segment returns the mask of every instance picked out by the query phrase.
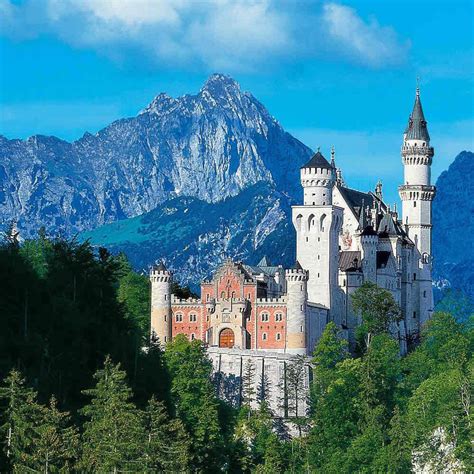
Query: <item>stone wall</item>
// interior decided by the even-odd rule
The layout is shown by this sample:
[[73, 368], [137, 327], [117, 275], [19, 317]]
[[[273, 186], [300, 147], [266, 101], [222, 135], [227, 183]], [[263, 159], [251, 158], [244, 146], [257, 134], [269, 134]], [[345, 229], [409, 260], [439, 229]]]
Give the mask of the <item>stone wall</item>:
[[[252, 406], [257, 407], [259, 397], [265, 399], [276, 418], [289, 419], [307, 414], [309, 390], [311, 375], [310, 359], [307, 357], [299, 358], [294, 355], [260, 350], [241, 350], [212, 347], [208, 349], [208, 354], [213, 364], [216, 386], [220, 397], [236, 407], [240, 406], [245, 398], [245, 388], [247, 384], [252, 386], [254, 391]], [[249, 384], [247, 374], [249, 363], [252, 368], [253, 376]], [[301, 366], [301, 377], [295, 377], [295, 370]]]

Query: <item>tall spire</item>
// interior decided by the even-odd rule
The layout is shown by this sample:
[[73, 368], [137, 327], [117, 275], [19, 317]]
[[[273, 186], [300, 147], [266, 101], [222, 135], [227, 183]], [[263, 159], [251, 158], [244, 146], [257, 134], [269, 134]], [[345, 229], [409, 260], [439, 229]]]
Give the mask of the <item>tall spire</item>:
[[406, 135], [406, 140], [422, 140], [429, 143], [430, 138], [427, 127], [427, 123], [425, 119], [422, 107], [420, 96], [420, 92], [419, 85], [417, 84], [415, 101], [412, 113], [410, 115], [407, 127], [405, 131]]
[[333, 144], [331, 147], [331, 164], [332, 168], [336, 169], [335, 158], [335, 148]]

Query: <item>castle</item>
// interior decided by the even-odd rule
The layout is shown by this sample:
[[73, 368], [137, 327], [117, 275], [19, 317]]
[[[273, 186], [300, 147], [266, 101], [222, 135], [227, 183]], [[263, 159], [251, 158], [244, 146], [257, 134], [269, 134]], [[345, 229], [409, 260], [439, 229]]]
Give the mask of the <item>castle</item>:
[[391, 292], [402, 310], [403, 319], [395, 330], [399, 338], [401, 351], [405, 352], [407, 340], [419, 333], [420, 326], [430, 317], [433, 309], [431, 245], [432, 215], [431, 209], [436, 190], [431, 183], [430, 173], [433, 153], [419, 93], [417, 88], [414, 106], [404, 133], [401, 153], [404, 170], [404, 183], [398, 188], [402, 204], [402, 218], [383, 201], [382, 186], [379, 181], [374, 192], [365, 193], [348, 188], [343, 181], [341, 170], [336, 167], [333, 148], [330, 162], [318, 151], [301, 169], [300, 173], [304, 196], [303, 204], [292, 207], [292, 220], [296, 233], [296, 262], [293, 268], [285, 269], [280, 265], [272, 265], [265, 257], [255, 266], [225, 261], [211, 280], [201, 282], [201, 298], [180, 300], [171, 293], [172, 274], [161, 264], [152, 268], [150, 275], [152, 289], [151, 332], [162, 343], [166, 343], [178, 334], [205, 341], [217, 371], [224, 371], [222, 364], [226, 364], [227, 373], [241, 374], [243, 357], [262, 360], [262, 374], [267, 360], [274, 361], [274, 367], [285, 364], [297, 355], [311, 355], [327, 323], [334, 320], [353, 348], [355, 328], [361, 321], [351, 308], [351, 294], [365, 282], [373, 282]]

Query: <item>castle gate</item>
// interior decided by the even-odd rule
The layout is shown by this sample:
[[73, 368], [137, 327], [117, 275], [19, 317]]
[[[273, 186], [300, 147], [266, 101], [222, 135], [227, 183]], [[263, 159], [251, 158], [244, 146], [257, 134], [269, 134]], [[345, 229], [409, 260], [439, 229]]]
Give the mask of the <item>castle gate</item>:
[[234, 346], [235, 340], [234, 333], [231, 329], [227, 328], [225, 328], [220, 332], [219, 337], [219, 347], [226, 348], [233, 348]]

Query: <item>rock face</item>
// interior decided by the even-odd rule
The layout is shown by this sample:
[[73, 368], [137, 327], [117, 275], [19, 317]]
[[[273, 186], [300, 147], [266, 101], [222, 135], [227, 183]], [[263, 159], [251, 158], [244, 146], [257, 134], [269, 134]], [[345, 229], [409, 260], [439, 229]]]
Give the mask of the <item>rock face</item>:
[[114, 253], [124, 251], [129, 257], [134, 267], [138, 269], [146, 269], [155, 261], [163, 259], [167, 267], [175, 271], [180, 282], [191, 285], [195, 290], [199, 290], [199, 282], [212, 274], [227, 257], [255, 264], [265, 255], [270, 255], [274, 262], [289, 266], [295, 261], [295, 234], [290, 217], [290, 207], [288, 197], [274, 189], [272, 184], [261, 182], [244, 190], [237, 196], [228, 198], [218, 203], [209, 203], [195, 198], [185, 197], [176, 198], [165, 202], [160, 207], [141, 216], [106, 225], [80, 235], [81, 239], [88, 239], [94, 244], [105, 246]]
[[0, 223], [16, 219], [24, 237], [34, 235], [41, 225], [68, 235], [121, 219], [136, 216], [152, 210], [168, 199], [180, 196], [190, 196], [206, 202], [219, 202], [261, 181], [271, 184], [291, 197], [299, 196], [298, 171], [312, 151], [283, 130], [278, 123], [250, 93], [242, 91], [234, 79], [216, 73], [209, 78], [197, 95], [187, 95], [176, 99], [164, 94], [159, 95], [135, 117], [119, 120], [94, 135], [87, 133], [79, 140], [69, 143], [53, 137], [35, 136], [25, 140], [10, 140], [0, 136]]
[[433, 244], [434, 268], [437, 288], [442, 289], [448, 287], [459, 289], [474, 298], [474, 256], [472, 238], [474, 234], [474, 179], [474, 152], [463, 151], [455, 159], [448, 169], [441, 174], [437, 181], [437, 194], [433, 204]]

